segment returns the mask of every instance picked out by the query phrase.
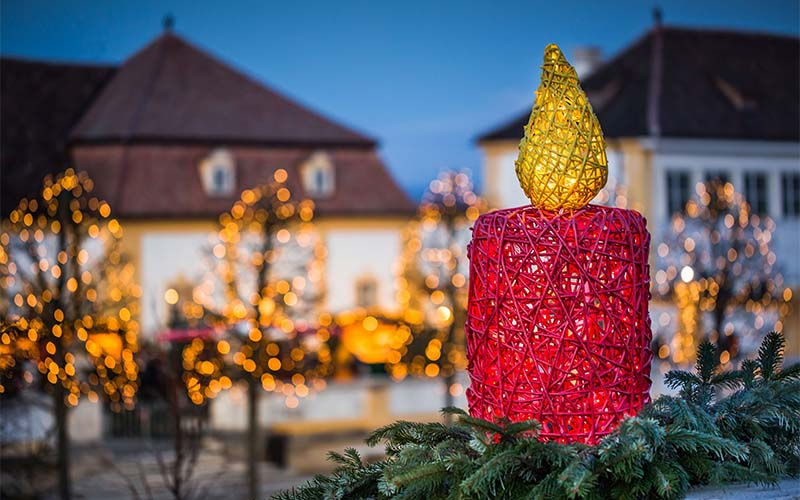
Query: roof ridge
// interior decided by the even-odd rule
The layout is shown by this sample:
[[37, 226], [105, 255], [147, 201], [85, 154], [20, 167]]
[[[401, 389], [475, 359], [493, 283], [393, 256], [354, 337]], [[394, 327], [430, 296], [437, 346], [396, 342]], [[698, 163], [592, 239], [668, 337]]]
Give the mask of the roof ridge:
[[[603, 88], [616, 78], [624, 78], [624, 86], [617, 98], [596, 107], [593, 99], [593, 106], [607, 137], [642, 137], [646, 136], [765, 140], [798, 140], [797, 109], [783, 110], [777, 101], [790, 99], [793, 103], [799, 99], [797, 86], [800, 37], [735, 30], [708, 29], [654, 24], [593, 71], [581, 84], [591, 97], [593, 90]], [[741, 79], [753, 87], [750, 92], [778, 96], [771, 100], [760, 100], [760, 109], [744, 106], [741, 110], [748, 110], [747, 116], [734, 109], [713, 81], [708, 85], [700, 78], [686, 96], [673, 85], [677, 78], [690, 78], [697, 75], [698, 68], [705, 73]], [[521, 112], [518, 119], [487, 130], [476, 139], [479, 143], [500, 140], [518, 139], [528, 115]], [[708, 112], [703, 116], [704, 122], [687, 120], [686, 116], [697, 116], [702, 105]], [[779, 74], [781, 83], [766, 89]], [[691, 57], [684, 57], [687, 51], [693, 52]], [[763, 47], [772, 47], [766, 54]], [[716, 103], [717, 97], [726, 101]]]
[[235, 63], [224, 60], [215, 54], [209, 49], [205, 49], [187, 39], [175, 34], [173, 30], [163, 33], [163, 37], [170, 37], [208, 59], [243, 78], [260, 89], [276, 97], [285, 103], [302, 111], [311, 114], [333, 126], [344, 129], [349, 132], [359, 136], [373, 144], [378, 143], [376, 139], [367, 135], [351, 126], [340, 123], [338, 120], [333, 120], [326, 115], [312, 109], [311, 106], [304, 103], [298, 98], [289, 96], [285, 91], [276, 89], [275, 84], [265, 82], [251, 74], [245, 69], [240, 67]]
[[[128, 130], [124, 132], [127, 134], [123, 139], [124, 140], [132, 136], [139, 121], [143, 110], [152, 95], [154, 86], [163, 66], [167, 49], [165, 45], [153, 47], [159, 50], [154, 62], [154, 66], [138, 100], [138, 102], [128, 122]], [[167, 33], [161, 36], [167, 36]]]
[[[126, 141], [134, 135], [137, 126], [141, 118], [143, 110], [149, 101], [159, 74], [163, 66], [167, 49], [165, 44], [155, 45], [152, 47], [158, 50], [153, 68], [138, 100], [137, 104], [128, 120], [127, 130], [123, 131], [122, 141]], [[116, 187], [117, 202], [121, 207], [124, 202], [124, 185], [126, 185], [128, 152], [127, 149], [123, 152], [121, 159], [122, 167]], [[169, 36], [169, 32], [165, 32], [161, 37]]]
[[[303, 144], [322, 142], [346, 145], [376, 147], [377, 140], [354, 128], [328, 116], [263, 82], [208, 51], [193, 44], [175, 33], [164, 32], [125, 61], [115, 76], [74, 129], [71, 138], [72, 142], [115, 141], [147, 137], [169, 137], [225, 142], [230, 140], [273, 141]], [[187, 77], [186, 71], [207, 72], [204, 79]], [[197, 107], [196, 99], [207, 99], [205, 107]], [[223, 109], [232, 107], [236, 114], [225, 113]], [[168, 116], [171, 107], [181, 114]], [[147, 90], [152, 83], [154, 90]]]
[[[637, 48], [641, 44], [646, 43], [652, 34], [653, 28], [643, 32], [616, 52], [610, 59], [603, 61], [581, 82], [581, 86], [585, 88], [588, 82], [591, 82], [593, 77], [599, 74], [604, 67], [612, 65], [618, 60], [623, 58], [630, 52]], [[498, 121], [497, 125], [491, 127], [487, 127], [486, 131], [478, 135], [475, 141], [479, 143], [488, 140], [495, 140], [492, 136], [502, 130], [512, 126], [522, 118], [526, 119], [531, 112], [527, 110], [521, 113], [517, 113], [512, 117], [502, 121]]]
[[631, 41], [624, 45], [621, 49], [617, 50], [613, 56], [607, 60], [602, 61], [586, 78], [581, 81], [582, 86], [592, 81], [593, 77], [601, 72], [602, 69], [612, 65], [649, 40], [653, 34], [654, 29], [653, 27], [643, 32]]

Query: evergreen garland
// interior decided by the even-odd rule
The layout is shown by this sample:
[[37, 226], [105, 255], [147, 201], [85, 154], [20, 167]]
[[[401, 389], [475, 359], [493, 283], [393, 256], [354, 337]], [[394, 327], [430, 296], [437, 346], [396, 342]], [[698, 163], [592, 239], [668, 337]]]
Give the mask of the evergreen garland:
[[757, 359], [743, 361], [739, 370], [721, 371], [713, 345], [705, 343], [699, 347], [695, 373], [673, 370], [666, 375], [667, 386], [679, 390], [679, 396], [662, 396], [647, 406], [636, 416], [622, 421], [617, 430], [594, 446], [539, 441], [536, 436], [540, 426], [536, 421], [515, 423], [486, 421], [473, 418], [458, 408], [447, 408], [442, 411], [455, 416], [455, 424], [398, 422], [376, 430], [366, 441], [371, 447], [384, 442], [387, 459], [366, 464], [354, 449], [328, 456], [338, 467], [328, 476], [319, 475], [301, 487], [275, 495], [275, 500], [526, 499], [665, 499], [682, 498], [690, 486], [738, 482], [773, 483], [786, 476], [796, 476], [800, 470], [800, 363], [782, 369], [785, 340], [780, 334], [773, 332], [764, 337]]

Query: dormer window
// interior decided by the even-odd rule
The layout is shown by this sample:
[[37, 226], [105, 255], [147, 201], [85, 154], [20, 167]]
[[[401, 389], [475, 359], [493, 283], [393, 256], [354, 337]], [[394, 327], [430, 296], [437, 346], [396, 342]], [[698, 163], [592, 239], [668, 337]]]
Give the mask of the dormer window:
[[209, 196], [220, 197], [229, 196], [234, 193], [236, 184], [235, 171], [235, 164], [233, 156], [227, 150], [221, 149], [217, 149], [201, 161], [199, 169], [205, 191]]
[[301, 167], [302, 177], [305, 191], [313, 198], [324, 198], [332, 195], [335, 187], [334, 172], [334, 166], [329, 154], [322, 152], [316, 152], [309, 157]]

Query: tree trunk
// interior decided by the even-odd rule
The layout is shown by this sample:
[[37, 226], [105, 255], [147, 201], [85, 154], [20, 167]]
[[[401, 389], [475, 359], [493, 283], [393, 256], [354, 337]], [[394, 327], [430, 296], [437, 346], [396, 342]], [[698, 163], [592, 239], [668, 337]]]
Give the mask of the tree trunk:
[[57, 451], [58, 483], [59, 493], [62, 500], [69, 500], [71, 497], [70, 478], [69, 455], [68, 414], [68, 409], [64, 401], [65, 395], [65, 391], [61, 381], [57, 381], [53, 386], [53, 399], [55, 420], [57, 435]]
[[[79, 272], [79, 265], [77, 261], [79, 238], [69, 211], [68, 204], [65, 200], [66, 190], [59, 197], [59, 204], [58, 219], [61, 223], [63, 229], [58, 234], [58, 250], [63, 251], [74, 257], [67, 262], [67, 267], [59, 277], [58, 286], [58, 304], [68, 320], [63, 323], [72, 326], [79, 315], [75, 298], [79, 295], [77, 290], [73, 295], [71, 299], [67, 299], [67, 276], [77, 277]], [[62, 500], [69, 500], [71, 496], [69, 452], [68, 415], [68, 408], [65, 400], [67, 393], [61, 381], [57, 379], [53, 385], [53, 399], [55, 420], [57, 436], [57, 451], [59, 494]], [[65, 359], [68, 345], [63, 335], [53, 339], [57, 345], [54, 361], [61, 367], [65, 366]], [[68, 228], [72, 228], [71, 237], [68, 236]]]
[[183, 480], [183, 463], [185, 458], [184, 451], [184, 430], [182, 422], [182, 411], [179, 391], [181, 390], [177, 381], [177, 377], [172, 376], [172, 393], [171, 397], [172, 401], [174, 420], [173, 418], [174, 432], [174, 448], [175, 456], [173, 468], [173, 495], [176, 500], [181, 500], [183, 497], [183, 491], [184, 487]]
[[[444, 377], [445, 391], [445, 402], [444, 406], [447, 408], [454, 406], [454, 398], [452, 394], [450, 389], [453, 384], [455, 380], [455, 373], [454, 373]], [[444, 421], [448, 424], [452, 423], [453, 419], [452, 415], [448, 413], [444, 415]]]
[[258, 478], [258, 467], [260, 443], [258, 424], [258, 409], [259, 393], [260, 389], [256, 381], [250, 377], [248, 380], [248, 395], [247, 399], [248, 423], [247, 439], [248, 461], [248, 498], [256, 499], [259, 498]]
[[[456, 378], [455, 364], [454, 363], [449, 371], [447, 376], [444, 377], [445, 391], [445, 407], [448, 408], [454, 406], [454, 397], [451, 392], [451, 388]], [[455, 315], [455, 294], [451, 292], [451, 302], [453, 305], [453, 313], [454, 317], [449, 327], [448, 334], [448, 339], [451, 343], [455, 343], [456, 324]], [[445, 424], [450, 424], [453, 420], [452, 415], [448, 413], [444, 417]]]

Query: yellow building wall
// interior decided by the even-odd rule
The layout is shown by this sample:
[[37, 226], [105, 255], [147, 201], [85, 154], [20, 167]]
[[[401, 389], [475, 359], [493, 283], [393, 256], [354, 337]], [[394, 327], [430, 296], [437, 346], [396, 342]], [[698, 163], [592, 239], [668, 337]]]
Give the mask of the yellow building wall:
[[[395, 266], [401, 253], [402, 236], [411, 216], [387, 216], [355, 217], [318, 217], [314, 222], [328, 253], [325, 262], [326, 307], [333, 305], [338, 309], [351, 308], [356, 280], [367, 275], [378, 280], [381, 306], [396, 313]], [[172, 243], [169, 238], [175, 236], [176, 254], [183, 256], [175, 262], [183, 264], [189, 256], [197, 255], [197, 260], [201, 258], [203, 235], [207, 234], [211, 243], [218, 228], [216, 219], [202, 219], [148, 220], [121, 219], [124, 235], [122, 241], [123, 251], [135, 266], [136, 280], [143, 288], [140, 319], [145, 335], [153, 333], [156, 324], [163, 324], [166, 314], [162, 296], [165, 288], [178, 275], [166, 275], [174, 270], [167, 262], [175, 261], [176, 257], [165, 256], [166, 262], [159, 268], [144, 269], [147, 263], [160, 263], [154, 248], [169, 252]], [[202, 269], [203, 263], [190, 264], [194, 269]], [[145, 238], [151, 238], [146, 248]]]
[[784, 320], [782, 330], [786, 339], [786, 349], [785, 354], [786, 358], [792, 358], [796, 360], [800, 359], [800, 288], [793, 290], [793, 295], [790, 304], [791, 310], [788, 316]]
[[[218, 230], [217, 219], [214, 219], [188, 219], [160, 220], [120, 219], [124, 234], [122, 241], [123, 252], [133, 263], [136, 268], [136, 275], [137, 281], [141, 281], [140, 269], [141, 265], [142, 241], [145, 234], [177, 234], [191, 232], [205, 232], [212, 234]], [[370, 217], [338, 217], [322, 217], [314, 220], [315, 226], [324, 241], [326, 235], [336, 231], [345, 230], [383, 230], [404, 231], [411, 218], [400, 216]]]
[[491, 208], [502, 208], [503, 192], [508, 188], [503, 186], [504, 180], [508, 179], [508, 173], [503, 170], [513, 169], [513, 165], [509, 166], [507, 159], [509, 155], [515, 155], [518, 151], [518, 141], [509, 141], [494, 141], [481, 143], [480, 147], [483, 154], [483, 196], [487, 201]]
[[[622, 153], [623, 161], [624, 183], [627, 190], [628, 208], [638, 211], [650, 221], [654, 221], [653, 216], [654, 212], [652, 192], [654, 188], [653, 179], [652, 154], [644, 149], [636, 139], [609, 142], [609, 147], [613, 147]], [[656, 228], [652, 227], [652, 222], [650, 222], [649, 229], [652, 234]]]
[[217, 219], [189, 220], [183, 219], [169, 220], [154, 220], [120, 219], [124, 234], [122, 241], [123, 252], [132, 262], [136, 269], [136, 280], [141, 284], [142, 241], [145, 234], [177, 234], [189, 232], [207, 232], [211, 234], [217, 230]]

